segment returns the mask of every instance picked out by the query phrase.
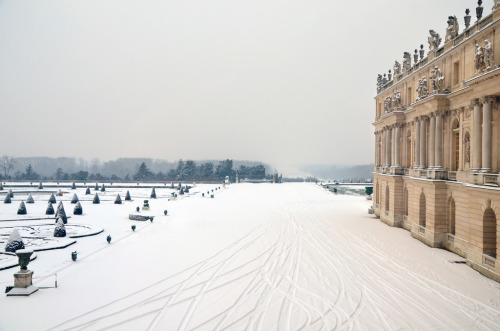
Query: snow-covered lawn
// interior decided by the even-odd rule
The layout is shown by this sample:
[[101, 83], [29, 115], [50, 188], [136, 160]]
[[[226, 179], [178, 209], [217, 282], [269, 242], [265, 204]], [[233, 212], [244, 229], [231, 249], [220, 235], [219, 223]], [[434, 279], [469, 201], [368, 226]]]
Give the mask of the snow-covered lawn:
[[[186, 197], [173, 201], [166, 201], [172, 190], [162, 187], [155, 189], [159, 199], [149, 199], [150, 189], [130, 189], [134, 201], [114, 206], [114, 198], [119, 192], [123, 200], [126, 190], [107, 187], [99, 205], [93, 205], [89, 195], [85, 201], [84, 189], [77, 190], [85, 214], [81, 216], [72, 215], [72, 190], [63, 198], [69, 222], [104, 228], [104, 232], [94, 236], [76, 239], [77, 243], [64, 249], [37, 252], [38, 257], [27, 267], [35, 272], [34, 277], [43, 277], [57, 273], [58, 288], [41, 289], [30, 297], [0, 297], [0, 330], [34, 330], [53, 329], [98, 330], [114, 326], [118, 330], [246, 330], [260, 330], [402, 329], [443, 330], [499, 329], [500, 321], [500, 284], [486, 278], [463, 264], [450, 262], [464, 260], [446, 250], [432, 249], [413, 239], [406, 230], [386, 226], [367, 212], [371, 202], [360, 196], [335, 195], [314, 184], [292, 184], [237, 184], [215, 192], [214, 200], [200, 195], [217, 185], [199, 185]], [[145, 199], [149, 200], [154, 222], [135, 222], [128, 220], [128, 214]], [[48, 195], [43, 199], [35, 197], [35, 205], [27, 204], [28, 216], [44, 215]], [[15, 215], [19, 201], [14, 200], [11, 205], [0, 205], [0, 220]], [[16, 268], [0, 271], [0, 283], [11, 282]], [[54, 286], [54, 276], [34, 280], [37, 287]], [[78, 251], [78, 261], [71, 261], [71, 251]], [[108, 234], [113, 237], [110, 245], [105, 239]], [[133, 224], [138, 226], [134, 233], [129, 226]], [[168, 209], [168, 216], [163, 216], [163, 209]]]

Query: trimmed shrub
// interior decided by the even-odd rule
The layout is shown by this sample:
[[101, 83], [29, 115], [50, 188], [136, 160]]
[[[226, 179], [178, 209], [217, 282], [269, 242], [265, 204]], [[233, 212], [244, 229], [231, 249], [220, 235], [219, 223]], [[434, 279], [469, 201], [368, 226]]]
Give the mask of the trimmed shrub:
[[14, 229], [11, 233], [5, 247], [5, 251], [15, 253], [16, 250], [23, 249], [25, 248], [24, 243], [17, 229]]
[[167, 216], [168, 212], [167, 210], [164, 210], [164, 215]]
[[99, 189], [99, 187], [97, 183], [96, 182], [95, 189], [97, 192]]
[[43, 189], [43, 187], [42, 182], [39, 182], [38, 189]]
[[101, 192], [105, 192], [105, 185], [103, 184], [102, 183]]
[[81, 205], [80, 202], [77, 202], [74, 209], [74, 215], [81, 215], [83, 214], [83, 210]]
[[98, 194], [96, 193], [93, 199], [93, 204], [99, 204], [100, 202], [100, 200]]
[[28, 199], [27, 197], [26, 203], [33, 204], [34, 202], [34, 200], [31, 194], [29, 194]]
[[23, 201], [22, 200], [18, 208], [17, 214], [20, 215], [25, 215], [27, 214], [27, 210], [25, 205]]
[[0, 190], [3, 190], [3, 185], [1, 181], [0, 184]]
[[152, 191], [150, 195], [150, 198], [156, 198], [156, 194], [155, 189], [153, 186]]
[[49, 202], [46, 210], [46, 215], [53, 215], [55, 213], [54, 210], [53, 206], [51, 202]]
[[131, 197], [129, 192], [128, 189], [125, 197], [126, 202], [127, 201], [131, 201]]
[[61, 218], [66, 225], [67, 221], [67, 218], [64, 207], [62, 202], [59, 202], [56, 212], [55, 216], [57, 220], [57, 218]]
[[76, 184], [74, 181], [72, 184], [72, 189], [76, 189]]
[[9, 194], [6, 194], [4, 201], [4, 203], [11, 203], [11, 198]]
[[9, 189], [8, 193], [11, 198], [15, 196], [14, 195], [12, 189]]
[[66, 235], [66, 231], [63, 220], [61, 218], [57, 218], [54, 233], [54, 237], [65, 237]]
[[180, 195], [184, 195], [184, 188], [181, 188], [179, 194]]
[[56, 196], [63, 196], [63, 191], [62, 193], [61, 189], [59, 189], [56, 194]]
[[72, 201], [71, 199], [71, 204], [76, 204], [79, 200], [77, 195], [76, 192], [73, 196]]
[[118, 193], [114, 202], [114, 204], [122, 204], [122, 202], [121, 198], [119, 194]]
[[90, 195], [91, 194], [90, 189], [88, 186], [85, 193], [85, 195]]
[[52, 203], [56, 203], [56, 199], [54, 195], [55, 194], [51, 194], [51, 196], [49, 198], [48, 202]]

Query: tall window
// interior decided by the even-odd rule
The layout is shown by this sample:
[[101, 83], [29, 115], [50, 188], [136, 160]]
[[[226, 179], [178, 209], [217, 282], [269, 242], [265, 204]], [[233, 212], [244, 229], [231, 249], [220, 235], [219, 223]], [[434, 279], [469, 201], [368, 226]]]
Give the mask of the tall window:
[[452, 136], [453, 138], [453, 154], [452, 152], [453, 157], [452, 164], [452, 170], [458, 170], [459, 168], [459, 151], [460, 147], [459, 132], [459, 128], [460, 124], [459, 121], [456, 121], [453, 126]]
[[455, 235], [455, 202], [453, 198], [452, 197], [449, 199], [448, 206], [448, 232], [453, 235]]
[[491, 208], [487, 208], [484, 213], [483, 218], [483, 253], [491, 256], [496, 257], [497, 238], [497, 234], [496, 227], [497, 229], [496, 220], [496, 216], [494, 212]]
[[419, 201], [419, 225], [425, 227], [426, 227], [426, 201], [424, 193], [421, 193]]
[[460, 69], [460, 63], [458, 60], [456, 63], [455, 61], [453, 68], [454, 68], [453, 73], [453, 85], [457, 85], [459, 82], [459, 77], [460, 77], [459, 73]]
[[410, 87], [408, 87], [407, 92], [407, 105], [410, 105], [412, 102], [412, 88]]

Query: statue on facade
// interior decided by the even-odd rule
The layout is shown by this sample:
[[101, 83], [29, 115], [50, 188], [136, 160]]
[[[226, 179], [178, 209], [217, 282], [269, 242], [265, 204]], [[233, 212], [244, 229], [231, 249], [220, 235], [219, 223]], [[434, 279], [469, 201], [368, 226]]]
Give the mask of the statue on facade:
[[485, 70], [489, 70], [490, 69], [498, 67], [495, 65], [493, 53], [493, 47], [490, 41], [489, 40], [485, 40], [485, 45], [483, 49], [484, 51], [484, 59], [483, 61], [485, 66], [486, 66]]
[[386, 97], [384, 104], [384, 109], [385, 113], [389, 113], [391, 111], [392, 105], [392, 101], [390, 96]]
[[481, 72], [484, 68], [485, 67], [484, 58], [484, 52], [483, 47], [482, 47], [477, 44], [474, 46], [476, 47], [475, 56], [475, 65], [476, 73], [477, 73]]
[[431, 81], [433, 89], [433, 93], [437, 93], [441, 92], [443, 86], [444, 80], [444, 76], [440, 70], [436, 65], [433, 70], [432, 68], [431, 75]]
[[404, 72], [408, 72], [411, 68], [411, 54], [408, 52], [404, 52], [403, 66], [403, 70]]
[[377, 93], [378, 91], [379, 93], [382, 88], [382, 75], [380, 74], [378, 74], [377, 81]]
[[470, 139], [469, 135], [466, 135], [464, 139], [465, 159], [465, 163], [470, 163]]
[[393, 69], [394, 73], [394, 77], [399, 77], [397, 76], [401, 75], [401, 65], [396, 59]]
[[442, 39], [438, 33], [437, 33], [433, 30], [429, 30], [430, 35], [428, 38], [429, 47], [429, 51], [434, 51], [438, 49]]
[[419, 100], [423, 99], [428, 96], [428, 93], [427, 80], [425, 76], [420, 79], [419, 78], [419, 83], [417, 88], [416, 90], [418, 94], [418, 96], [417, 100]]
[[446, 30], [446, 37], [445, 42], [452, 40], [458, 36], [459, 27], [458, 25], [458, 21], [456, 17], [457, 16], [449, 16], [449, 18], [447, 22], [448, 24], [448, 26]]
[[393, 102], [392, 100], [394, 108], [401, 108], [402, 106], [401, 93], [398, 91], [396, 91], [394, 95]]

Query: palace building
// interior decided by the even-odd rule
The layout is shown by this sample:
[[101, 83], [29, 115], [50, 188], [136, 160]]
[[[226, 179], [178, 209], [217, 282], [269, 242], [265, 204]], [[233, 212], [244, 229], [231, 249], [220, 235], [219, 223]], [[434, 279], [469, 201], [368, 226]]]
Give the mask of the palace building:
[[379, 75], [377, 82], [375, 129], [374, 212], [385, 224], [406, 229], [415, 238], [432, 247], [445, 248], [465, 258], [468, 265], [490, 278], [500, 281], [500, 73], [500, 0], [495, 0], [492, 12], [487, 14], [480, 1], [472, 14], [468, 9], [463, 20], [453, 16], [448, 17], [448, 26], [442, 37], [435, 30], [430, 30], [427, 51], [422, 44], [413, 54], [405, 52], [401, 64], [397, 60], [389, 74]]

